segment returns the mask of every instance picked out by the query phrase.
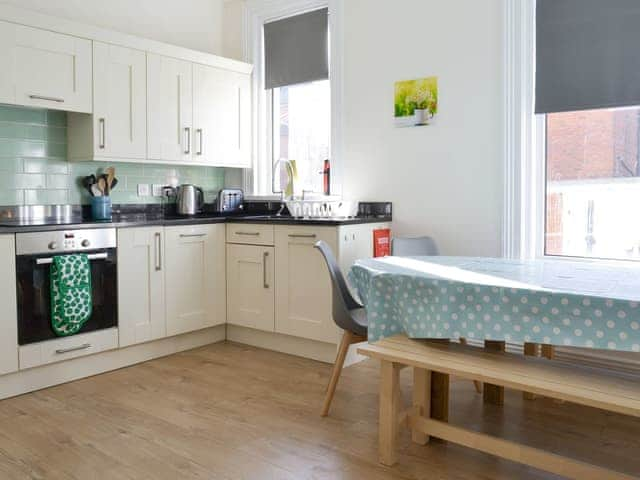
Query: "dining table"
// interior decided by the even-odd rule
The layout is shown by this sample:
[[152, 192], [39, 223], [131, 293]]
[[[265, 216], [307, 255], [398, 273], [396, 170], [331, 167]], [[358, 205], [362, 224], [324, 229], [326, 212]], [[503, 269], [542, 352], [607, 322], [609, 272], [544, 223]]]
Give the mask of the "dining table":
[[623, 262], [577, 261], [554, 259], [519, 260], [500, 258], [439, 256], [421, 257], [389, 257], [356, 260], [349, 272], [349, 282], [365, 306], [369, 324], [368, 340], [372, 342], [401, 333], [415, 339], [462, 339], [557, 346], [566, 346], [615, 351], [640, 352], [640, 268]]

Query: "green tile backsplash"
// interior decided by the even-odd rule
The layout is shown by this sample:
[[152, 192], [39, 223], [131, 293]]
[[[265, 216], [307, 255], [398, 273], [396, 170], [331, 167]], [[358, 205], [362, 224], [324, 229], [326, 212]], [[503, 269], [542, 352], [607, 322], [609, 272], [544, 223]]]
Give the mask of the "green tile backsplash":
[[98, 162], [67, 162], [67, 122], [66, 113], [57, 111], [7, 106], [0, 105], [0, 205], [57, 204], [88, 204], [91, 196], [79, 185], [81, 177], [101, 171], [109, 166], [114, 166], [119, 183], [112, 193], [112, 202], [117, 203], [156, 203], [161, 201], [156, 197], [137, 197], [137, 187], [138, 183], [155, 184], [166, 184], [166, 177], [175, 171], [181, 183], [192, 183], [200, 186], [204, 189], [207, 202], [212, 202], [216, 194], [224, 185], [224, 168], [187, 166], [181, 167], [164, 165]]

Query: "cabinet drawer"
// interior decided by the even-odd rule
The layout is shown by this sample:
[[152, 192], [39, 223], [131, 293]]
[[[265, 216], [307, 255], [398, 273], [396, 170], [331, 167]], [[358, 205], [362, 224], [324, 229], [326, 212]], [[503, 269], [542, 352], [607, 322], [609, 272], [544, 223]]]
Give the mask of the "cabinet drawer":
[[57, 339], [19, 347], [19, 366], [21, 370], [97, 353], [118, 348], [118, 330], [115, 328], [104, 330]]
[[226, 239], [228, 243], [234, 243], [258, 245], [274, 245], [274, 225], [258, 224], [227, 224]]

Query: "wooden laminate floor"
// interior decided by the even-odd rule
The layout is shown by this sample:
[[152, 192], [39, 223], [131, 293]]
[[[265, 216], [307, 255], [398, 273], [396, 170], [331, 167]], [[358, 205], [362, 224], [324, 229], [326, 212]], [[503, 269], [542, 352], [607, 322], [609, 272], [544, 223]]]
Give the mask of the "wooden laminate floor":
[[[400, 465], [390, 469], [377, 464], [377, 392], [378, 364], [370, 360], [344, 370], [329, 419], [318, 415], [330, 370], [329, 365], [236, 344], [216, 344], [0, 402], [0, 479], [212, 479], [233, 478], [262, 479], [544, 479], [557, 477], [451, 444], [435, 442], [425, 448], [411, 443], [408, 431], [400, 434]], [[451, 421], [484, 431], [640, 475], [640, 420], [549, 400], [523, 401], [520, 392], [507, 392], [505, 408], [484, 405], [469, 381], [453, 381]], [[410, 371], [401, 372], [404, 397], [409, 399]]]

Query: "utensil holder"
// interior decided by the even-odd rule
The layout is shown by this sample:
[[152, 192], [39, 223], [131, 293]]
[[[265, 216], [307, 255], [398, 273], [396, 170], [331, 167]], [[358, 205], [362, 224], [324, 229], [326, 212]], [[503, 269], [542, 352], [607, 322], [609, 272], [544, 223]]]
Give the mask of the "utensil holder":
[[91, 206], [92, 216], [94, 220], [99, 221], [110, 221], [112, 217], [112, 206], [111, 197], [107, 196], [100, 196], [96, 197], [92, 197], [91, 202]]

